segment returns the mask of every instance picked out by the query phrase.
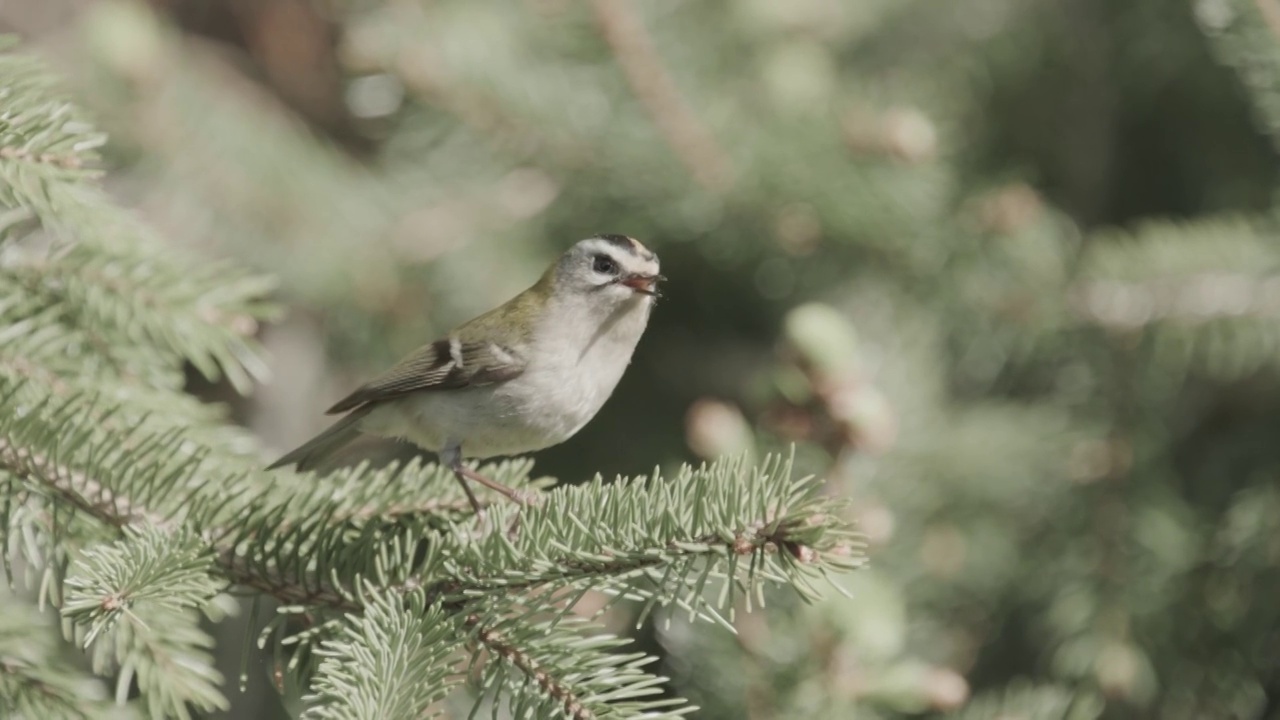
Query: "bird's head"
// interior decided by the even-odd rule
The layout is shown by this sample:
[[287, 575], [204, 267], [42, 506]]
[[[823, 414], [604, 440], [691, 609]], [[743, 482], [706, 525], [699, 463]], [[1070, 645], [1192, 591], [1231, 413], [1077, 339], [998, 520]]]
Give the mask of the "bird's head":
[[551, 282], [556, 294], [573, 294], [607, 308], [640, 299], [646, 305], [659, 296], [658, 285], [664, 279], [659, 273], [659, 261], [655, 253], [633, 238], [614, 234], [604, 234], [585, 239], [576, 243], [563, 254], [552, 270]]

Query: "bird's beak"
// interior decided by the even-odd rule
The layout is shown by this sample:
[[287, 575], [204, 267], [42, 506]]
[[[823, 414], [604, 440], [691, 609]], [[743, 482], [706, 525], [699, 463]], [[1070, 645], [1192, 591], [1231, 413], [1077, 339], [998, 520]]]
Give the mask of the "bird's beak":
[[654, 297], [659, 297], [660, 293], [657, 289], [657, 283], [666, 279], [665, 277], [655, 274], [651, 275], [645, 274], [631, 274], [621, 278], [620, 282], [636, 292]]

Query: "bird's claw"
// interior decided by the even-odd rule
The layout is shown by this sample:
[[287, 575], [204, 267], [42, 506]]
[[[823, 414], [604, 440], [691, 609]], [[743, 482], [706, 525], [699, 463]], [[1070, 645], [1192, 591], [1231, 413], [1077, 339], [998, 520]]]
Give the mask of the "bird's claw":
[[526, 490], [512, 489], [510, 499], [523, 507], [540, 507], [545, 501], [545, 497], [542, 492], [535, 490]]

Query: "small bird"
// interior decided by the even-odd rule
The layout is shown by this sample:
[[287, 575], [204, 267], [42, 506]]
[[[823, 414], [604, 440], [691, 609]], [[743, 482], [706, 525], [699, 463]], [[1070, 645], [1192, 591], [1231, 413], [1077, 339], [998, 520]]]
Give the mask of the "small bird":
[[529, 288], [502, 305], [459, 326], [445, 337], [418, 349], [335, 404], [326, 414], [347, 414], [324, 432], [276, 461], [268, 469], [294, 465], [300, 470], [311, 469], [362, 433], [407, 440], [435, 454], [456, 475], [477, 515], [483, 511], [467, 480], [478, 482], [521, 504], [534, 497], [494, 481], [462, 465], [464, 458], [482, 459], [531, 452], [565, 442], [591, 420], [614, 391], [646, 327], [662, 278], [657, 256], [637, 240], [618, 234], [602, 234], [576, 242]]

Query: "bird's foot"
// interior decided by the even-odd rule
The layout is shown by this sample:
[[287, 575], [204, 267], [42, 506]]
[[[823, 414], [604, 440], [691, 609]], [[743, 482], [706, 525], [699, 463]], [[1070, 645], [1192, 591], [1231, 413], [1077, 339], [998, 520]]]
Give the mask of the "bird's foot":
[[[452, 468], [459, 482], [462, 486], [475, 512], [476, 531], [482, 536], [487, 533], [489, 526], [487, 514], [472, 491], [468, 481], [474, 481], [502, 495], [523, 508], [541, 506], [546, 498], [540, 491], [528, 489], [515, 489], [492, 480], [458, 463]], [[507, 537], [514, 540], [518, 534], [521, 523], [522, 513], [517, 512], [506, 530]]]
[[494, 481], [471, 469], [459, 466], [453, 470], [464, 480], [472, 480], [500, 494], [521, 506], [537, 506], [542, 504], [543, 500], [542, 493], [536, 490], [516, 489]]
[[509, 497], [515, 502], [523, 507], [539, 507], [545, 502], [545, 495], [541, 491], [524, 489], [512, 489], [512, 495]]

